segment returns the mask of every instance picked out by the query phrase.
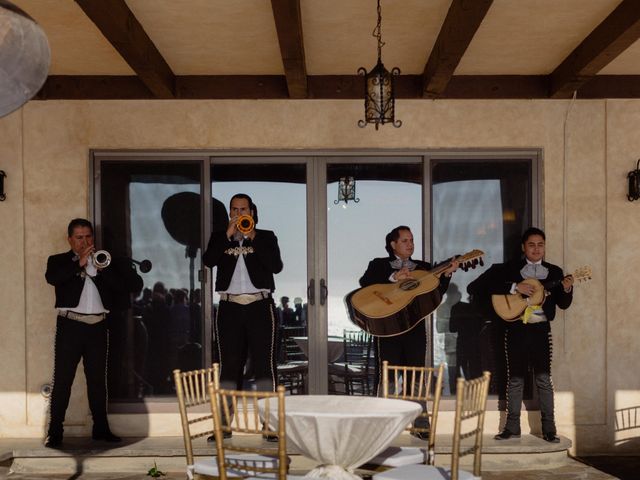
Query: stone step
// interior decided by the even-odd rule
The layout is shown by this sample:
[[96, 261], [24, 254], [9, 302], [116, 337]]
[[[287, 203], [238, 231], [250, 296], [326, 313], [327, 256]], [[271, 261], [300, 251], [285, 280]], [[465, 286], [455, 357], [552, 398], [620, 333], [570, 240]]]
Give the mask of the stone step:
[[[95, 472], [146, 472], [156, 463], [159, 469], [168, 472], [183, 472], [186, 464], [182, 437], [125, 438], [121, 444], [109, 444], [80, 437], [65, 437], [63, 449], [57, 450], [45, 448], [41, 439], [0, 439], [0, 462], [11, 465], [11, 470], [17, 473], [60, 473]], [[487, 471], [548, 469], [561, 467], [569, 461], [568, 450], [571, 446], [571, 441], [561, 436], [561, 443], [553, 444], [531, 435], [524, 435], [519, 439], [496, 441], [490, 435], [483, 438], [482, 470]], [[451, 435], [441, 435], [436, 438], [436, 465], [448, 466], [451, 462]], [[313, 461], [291, 451], [291, 473], [306, 472], [315, 466]], [[194, 455], [203, 458], [214, 454], [214, 447], [202, 438], [194, 442]], [[424, 447], [426, 443], [404, 433], [394, 441], [393, 446], [413, 446]], [[242, 445], [253, 443], [256, 439], [236, 434], [230, 442]], [[463, 457], [460, 462], [463, 467], [471, 464], [471, 457]]]

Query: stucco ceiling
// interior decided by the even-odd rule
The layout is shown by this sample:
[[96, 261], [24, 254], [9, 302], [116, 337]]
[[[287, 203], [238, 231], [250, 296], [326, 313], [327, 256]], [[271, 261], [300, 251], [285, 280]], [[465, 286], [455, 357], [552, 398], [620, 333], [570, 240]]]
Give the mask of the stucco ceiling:
[[[242, 81], [251, 82], [255, 76], [256, 91], [251, 95], [249, 82], [237, 97], [279, 97], [283, 95], [298, 98], [343, 98], [354, 95], [357, 68], [370, 68], [376, 63], [376, 39], [371, 35], [376, 22], [376, 3], [372, 0], [11, 0], [43, 26], [52, 48], [49, 89], [40, 98], [64, 98], [67, 78], [78, 86], [76, 98], [92, 98], [91, 89], [118, 79], [128, 85], [137, 74], [139, 92], [123, 95], [144, 97], [149, 89], [149, 97], [172, 98], [188, 95], [200, 98], [216, 98], [222, 84], [227, 88], [226, 98], [234, 98], [233, 88], [223, 81], [225, 76], [249, 76]], [[624, 0], [382, 0], [383, 61], [387, 68], [400, 67], [406, 96], [483, 98], [482, 81], [503, 85], [504, 76], [521, 76], [522, 85], [529, 81], [532, 94], [517, 84], [519, 78], [509, 78], [502, 97], [509, 97], [508, 88], [519, 90], [514, 97], [541, 96], [543, 90], [551, 88], [549, 96], [561, 98], [580, 80], [579, 88], [588, 83], [586, 69], [590, 78], [606, 74], [610, 93], [614, 86], [626, 86], [618, 96], [637, 96], [640, 87], [629, 87], [631, 79], [616, 76], [640, 76], [640, 1]], [[625, 26], [607, 17], [626, 6], [628, 11], [637, 11]], [[587, 67], [572, 69], [571, 53], [585, 48]], [[603, 22], [612, 33], [598, 36], [594, 33]], [[82, 83], [91, 76], [101, 76], [101, 83]], [[469, 87], [465, 86], [468, 77], [484, 76]], [[113, 93], [98, 92], [93, 98], [110, 98]], [[140, 32], [130, 25], [132, 16], [140, 23]], [[482, 13], [472, 12], [479, 4], [484, 4]], [[565, 92], [552, 87], [561, 82]], [[191, 76], [201, 77], [196, 87]], [[52, 92], [57, 81], [59, 97]], [[599, 58], [597, 48], [606, 49]], [[277, 79], [285, 86], [282, 94]]]

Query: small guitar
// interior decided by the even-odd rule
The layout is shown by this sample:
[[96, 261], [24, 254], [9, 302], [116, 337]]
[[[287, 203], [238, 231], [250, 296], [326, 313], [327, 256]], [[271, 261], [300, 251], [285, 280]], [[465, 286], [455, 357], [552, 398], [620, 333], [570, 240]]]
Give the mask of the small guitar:
[[[380, 284], [375, 284], [352, 291], [345, 298], [351, 321], [362, 329], [375, 336], [393, 336], [401, 334], [411, 329], [437, 308], [441, 300], [441, 294], [437, 288], [440, 282], [439, 277], [452, 263], [445, 262], [429, 271], [421, 270], [415, 270], [411, 272], [411, 278], [396, 283]], [[461, 269], [465, 271], [482, 263], [483, 252], [479, 250], [474, 250], [456, 258]]]
[[[506, 321], [510, 322], [520, 320], [523, 313], [528, 306], [538, 305], [542, 305], [545, 299], [547, 291], [561, 283], [562, 279], [543, 283], [536, 279], [526, 279], [523, 282], [534, 287], [534, 291], [532, 295], [528, 297], [519, 293], [509, 294], [492, 295], [492, 303], [494, 310], [499, 317]], [[571, 275], [574, 279], [574, 285], [591, 279], [592, 275], [592, 270], [590, 266], [585, 266], [575, 270]]]

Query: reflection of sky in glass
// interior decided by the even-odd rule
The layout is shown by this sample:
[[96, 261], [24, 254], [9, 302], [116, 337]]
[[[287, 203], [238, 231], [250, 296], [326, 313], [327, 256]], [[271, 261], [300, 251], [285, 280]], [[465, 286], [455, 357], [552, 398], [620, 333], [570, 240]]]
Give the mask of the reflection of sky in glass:
[[406, 225], [411, 228], [414, 236], [415, 248], [414, 258], [422, 259], [421, 206], [421, 185], [407, 182], [357, 180], [356, 196], [360, 199], [360, 203], [349, 202], [346, 206], [343, 201], [338, 205], [333, 204], [338, 194], [338, 182], [327, 185], [328, 265], [329, 300], [328, 298], [329, 335], [342, 335], [343, 329], [356, 329], [348, 318], [343, 301], [345, 295], [359, 286], [358, 282], [372, 258], [388, 256], [385, 250], [385, 235], [398, 225]]
[[[155, 282], [162, 281], [167, 289], [172, 288], [190, 288], [189, 259], [185, 256], [186, 247], [173, 239], [165, 228], [161, 215], [162, 206], [166, 199], [179, 192], [192, 192], [199, 193], [200, 185], [181, 184], [177, 185], [158, 183], [133, 183], [129, 185], [130, 206], [131, 204], [130, 219], [132, 256], [137, 260], [149, 259], [153, 266], [151, 271], [142, 275], [145, 287], [151, 288]], [[199, 269], [201, 253], [199, 249], [195, 261], [195, 270]], [[196, 288], [199, 288], [196, 272]]]
[[[457, 334], [449, 331], [449, 324], [452, 306], [459, 302], [470, 302], [466, 290], [469, 283], [476, 278], [493, 263], [503, 262], [503, 225], [500, 180], [473, 180], [469, 181], [447, 182], [433, 185], [433, 255], [435, 259], [441, 261], [454, 255], [460, 255], [475, 249], [485, 251], [484, 266], [466, 272], [459, 270], [455, 273], [442, 303], [434, 316], [434, 365], [445, 363], [453, 369], [456, 364], [456, 346]], [[450, 394], [448, 378], [454, 380], [461, 372], [446, 370], [445, 381], [445, 394]]]

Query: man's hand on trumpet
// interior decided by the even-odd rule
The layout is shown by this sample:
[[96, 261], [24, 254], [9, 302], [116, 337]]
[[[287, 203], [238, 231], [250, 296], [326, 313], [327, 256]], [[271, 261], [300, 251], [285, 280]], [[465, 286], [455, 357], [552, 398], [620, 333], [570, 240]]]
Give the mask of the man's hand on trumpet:
[[89, 258], [95, 251], [95, 247], [93, 244], [89, 244], [86, 246], [80, 251], [79, 256], [79, 265], [83, 268], [87, 266]]

